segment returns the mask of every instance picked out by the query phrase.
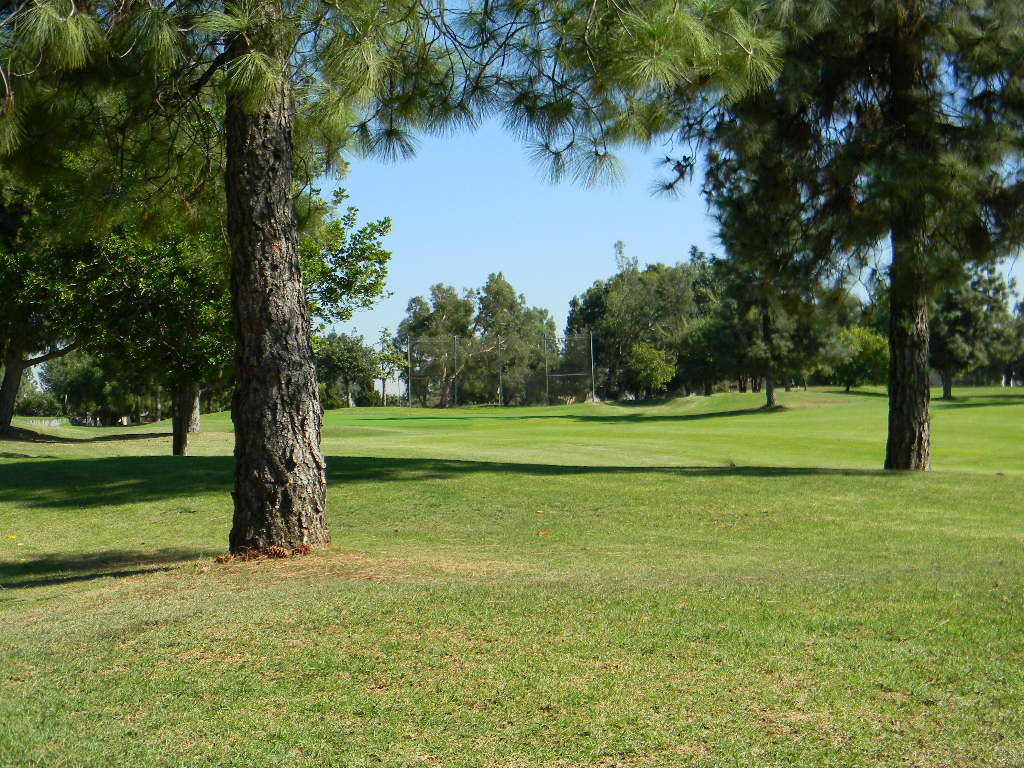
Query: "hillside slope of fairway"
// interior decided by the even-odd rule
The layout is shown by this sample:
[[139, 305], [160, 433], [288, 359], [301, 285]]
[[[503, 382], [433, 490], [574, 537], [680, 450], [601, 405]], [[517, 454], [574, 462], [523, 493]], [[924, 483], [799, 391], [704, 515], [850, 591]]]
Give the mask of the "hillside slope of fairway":
[[124, 429], [22, 428], [0, 444], [0, 766], [197, 766], [411, 766], [596, 768], [654, 766], [1020, 766], [1024, 759], [1024, 392], [964, 389], [953, 403], [933, 402], [934, 472], [882, 473], [887, 402], [882, 392], [780, 392], [781, 408], [767, 413], [754, 393], [682, 398], [655, 405], [601, 404], [525, 409], [353, 409], [324, 415], [332, 548], [305, 557], [221, 564], [231, 517], [231, 423], [226, 413], [207, 416], [191, 457], [171, 458], [167, 424]]

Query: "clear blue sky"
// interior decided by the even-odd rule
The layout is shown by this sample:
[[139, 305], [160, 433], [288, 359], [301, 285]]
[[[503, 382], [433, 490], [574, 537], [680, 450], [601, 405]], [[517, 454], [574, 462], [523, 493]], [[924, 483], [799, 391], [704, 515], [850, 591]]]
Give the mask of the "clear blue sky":
[[[355, 330], [374, 343], [382, 327], [395, 331], [410, 297], [427, 294], [432, 283], [443, 282], [461, 289], [482, 286], [490, 272], [502, 272], [531, 305], [549, 309], [560, 331], [564, 327], [569, 299], [615, 271], [613, 244], [619, 239], [640, 263], [685, 261], [691, 243], [709, 252], [721, 252], [697, 182], [689, 185], [677, 199], [651, 196], [650, 183], [660, 174], [655, 162], [668, 151], [668, 147], [619, 151], [627, 172], [624, 182], [613, 188], [587, 189], [571, 183], [550, 184], [529, 158], [525, 147], [496, 124], [490, 123], [472, 133], [464, 132], [448, 137], [423, 137], [414, 158], [390, 165], [374, 159], [353, 160], [348, 178], [324, 187], [345, 186], [363, 221], [390, 215], [394, 229], [385, 242], [392, 255], [387, 289], [393, 294], [371, 310], [360, 311], [338, 330]], [[1018, 259], [1010, 272], [1024, 284], [1024, 260]]]
[[628, 149], [618, 153], [626, 167], [626, 179], [616, 187], [589, 189], [567, 182], [555, 185], [545, 181], [523, 145], [492, 122], [471, 133], [421, 139], [415, 158], [388, 165], [376, 159], [353, 160], [348, 177], [330, 186], [345, 186], [363, 221], [390, 215], [394, 229], [384, 243], [393, 252], [387, 288], [394, 294], [372, 310], [359, 312], [341, 330], [355, 329], [373, 342], [383, 326], [395, 330], [411, 297], [427, 294], [431, 285], [440, 281], [461, 289], [483, 286], [489, 273], [501, 271], [530, 305], [548, 308], [560, 330], [564, 327], [569, 300], [596, 281], [615, 273], [613, 243], [624, 240], [627, 252], [643, 263], [684, 261], [692, 243], [708, 251], [719, 251], [698, 185], [691, 185], [675, 200], [650, 195], [649, 185], [660, 174], [654, 163], [667, 149], [655, 147], [646, 152]]

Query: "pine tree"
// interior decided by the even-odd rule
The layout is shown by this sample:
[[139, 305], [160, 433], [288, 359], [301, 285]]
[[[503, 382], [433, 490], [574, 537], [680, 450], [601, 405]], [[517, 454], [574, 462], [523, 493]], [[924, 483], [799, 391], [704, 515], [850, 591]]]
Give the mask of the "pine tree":
[[889, 416], [885, 468], [927, 470], [930, 465], [928, 308], [935, 291], [968, 260], [989, 261], [1019, 243], [1024, 185], [1017, 169], [1024, 137], [1020, 130], [1024, 89], [1018, 73], [1024, 58], [1024, 8], [1014, 0], [993, 0], [981, 3], [964, 0], [840, 0], [834, 4], [834, 20], [791, 50], [816, 77], [815, 116], [826, 141], [821, 168], [829, 192], [820, 211], [841, 234], [839, 240], [847, 245], [872, 246], [887, 238], [891, 252], [889, 271]]
[[808, 353], [820, 342], [811, 342], [806, 332], [798, 345], [792, 336], [799, 326], [807, 330], [827, 319], [825, 278], [841, 282], [842, 274], [826, 233], [822, 231], [814, 216], [819, 201], [814, 170], [821, 139], [810, 122], [810, 97], [783, 90], [801, 62], [787, 60], [778, 84], [746, 98], [719, 107], [706, 126], [700, 126], [693, 137], [708, 144], [704, 191], [715, 217], [726, 258], [717, 264], [726, 294], [733, 300], [737, 313], [736, 322], [755, 325], [746, 354], [754, 374], [763, 376], [766, 408], [776, 407], [775, 384], [786, 363]]
[[[991, 261], [1020, 243], [1024, 186], [1018, 170], [1024, 139], [1020, 129], [1024, 89], [1018, 74], [1024, 57], [1023, 8], [1011, 0], [838, 0], [833, 3], [790, 3], [777, 6], [788, 10], [782, 72], [770, 90], [705, 113], [684, 102], [683, 135], [711, 142], [712, 198], [731, 249], [768, 276], [792, 273], [794, 265], [833, 264], [845, 253], [855, 269], [886, 240], [892, 256], [888, 271], [889, 411], [886, 469], [928, 469], [930, 463], [928, 305], [936, 291], [968, 261]], [[692, 166], [683, 163], [669, 187]]]
[[351, 142], [393, 158], [411, 153], [411, 131], [474, 121], [482, 111], [504, 109], [510, 125], [534, 140], [555, 171], [591, 183], [615, 167], [609, 142], [651, 136], [667, 127], [663, 106], [675, 90], [713, 88], [737, 93], [770, 77], [773, 64], [772, 40], [762, 40], [751, 5], [741, 1], [681, 6], [672, 2], [482, 2], [451, 8], [444, 3], [409, 0], [286, 3], [281, 0], [240, 0], [223, 4], [199, 0], [154, 5], [136, 0], [84, 4], [74, 0], [38, 0], [5, 7], [0, 48], [7, 108], [0, 117], [0, 148], [14, 149], [31, 112], [83, 82], [102, 83], [106, 101], [138, 122], [165, 123], [203, 143], [209, 117], [222, 131], [238, 381], [233, 407], [236, 438], [235, 513], [230, 548], [326, 543], [324, 462], [319, 448], [321, 418], [297, 244], [293, 184], [310, 174], [295, 165], [295, 146], [314, 148], [325, 165], [337, 164], [337, 151]]
[[1009, 303], [1012, 288], [992, 265], [976, 266], [966, 272], [960, 285], [945, 289], [933, 304], [930, 319], [930, 364], [941, 376], [944, 400], [952, 399], [953, 378], [967, 370], [987, 366], [991, 360], [1005, 359], [1012, 345], [1012, 319]]

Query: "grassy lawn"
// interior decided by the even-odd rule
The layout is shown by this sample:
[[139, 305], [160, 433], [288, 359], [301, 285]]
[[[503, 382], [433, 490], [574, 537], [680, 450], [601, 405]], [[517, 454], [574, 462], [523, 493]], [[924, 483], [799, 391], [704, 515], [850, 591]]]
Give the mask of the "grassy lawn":
[[759, 394], [685, 398], [654, 406], [601, 404], [551, 408], [430, 410], [370, 409], [328, 412], [325, 423], [332, 549], [289, 560], [217, 564], [230, 528], [231, 426], [226, 414], [207, 416], [190, 458], [172, 458], [166, 424], [125, 429], [41, 428], [0, 443], [0, 766], [90, 767], [209, 766], [407, 766], [636, 768], [647, 766], [1024, 766], [1024, 392], [964, 389], [953, 403], [934, 402], [934, 468], [929, 474], [881, 473], [887, 402], [880, 392], [780, 392], [781, 409], [763, 413]]

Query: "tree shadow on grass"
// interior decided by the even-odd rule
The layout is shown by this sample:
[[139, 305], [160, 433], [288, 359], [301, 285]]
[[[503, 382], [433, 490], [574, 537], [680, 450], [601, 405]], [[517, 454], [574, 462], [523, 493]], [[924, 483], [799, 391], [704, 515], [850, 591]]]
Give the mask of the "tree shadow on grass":
[[164, 572], [176, 569], [183, 562], [208, 557], [210, 552], [196, 549], [172, 548], [153, 551], [129, 550], [111, 550], [77, 553], [51, 553], [34, 557], [23, 562], [0, 562], [0, 600], [4, 590], [19, 589], [67, 584], [106, 578], [123, 578], [150, 573]]
[[[454, 409], [443, 414], [407, 416], [366, 416], [359, 421], [473, 421], [494, 420], [511, 422], [518, 421], [560, 420], [571, 422], [614, 424], [681, 422], [760, 415], [770, 415], [784, 412], [788, 409], [784, 406], [769, 408], [761, 406], [748, 408], [696, 413], [683, 412], [666, 414], [644, 412], [631, 414], [630, 409], [645, 406], [650, 408], [650, 403], [633, 405], [615, 403], [602, 405], [602, 412], [572, 412], [549, 414], [526, 413], [519, 415], [510, 407], [508, 415], [476, 415], [468, 408], [464, 413]], [[332, 425], [327, 429], [343, 429], [343, 425]], [[603, 408], [613, 409], [621, 412], [609, 412]]]
[[602, 414], [574, 414], [564, 417], [570, 420], [582, 422], [593, 422], [609, 424], [624, 423], [659, 423], [672, 422], [681, 423], [714, 419], [734, 418], [752, 416], [768, 416], [786, 412], [787, 408], [781, 405], [770, 408], [763, 406], [748, 408], [698, 413], [692, 413], [684, 412], [672, 414], [648, 413]]
[[842, 389], [831, 389], [821, 390], [822, 394], [833, 395], [838, 395], [846, 397], [860, 397], [873, 398], [888, 399], [888, 393], [884, 391], [863, 390], [863, 389], [854, 388], [849, 391]]
[[233, 459], [227, 456], [177, 457], [169, 456], [116, 456], [93, 458], [55, 459], [36, 458], [0, 464], [0, 498], [18, 505], [46, 508], [70, 508], [68, 514], [73, 516], [76, 509], [154, 502], [178, 497], [230, 492], [233, 479]]
[[[170, 456], [118, 456], [112, 457], [65, 459], [35, 459], [0, 464], [0, 496], [7, 502], [28, 508], [64, 508], [71, 517], [78, 510], [144, 503], [157, 503], [183, 497], [219, 494], [226, 500], [233, 483], [233, 459], [227, 456], [174, 457]], [[484, 473], [523, 477], [667, 475], [680, 477], [792, 477], [816, 475], [853, 476], [894, 476], [881, 470], [844, 468], [751, 466], [594, 466], [420, 458], [385, 458], [334, 455], [326, 457], [329, 483], [364, 482], [411, 482], [433, 478], [452, 478]]]
[[880, 470], [808, 467], [734, 466], [591, 466], [436, 459], [418, 459], [341, 456], [327, 456], [327, 470], [329, 483], [344, 483], [349, 481], [412, 482], [427, 479], [449, 479], [472, 474], [485, 473], [519, 476], [548, 477], [589, 475], [622, 476], [657, 474], [680, 477], [761, 477], [765, 478], [821, 475], [844, 476], [871, 476], [884, 477], [899, 474]]
[[932, 397], [931, 406], [938, 410], [955, 410], [967, 408], [1024, 405], [1024, 393], [1018, 394], [995, 394], [956, 396], [949, 400], [945, 400], [940, 397]]
[[54, 435], [21, 428], [12, 427], [6, 434], [0, 434], [0, 443], [14, 443], [21, 442], [35, 444], [74, 444], [123, 441], [172, 437], [170, 431], [150, 432], [129, 432], [99, 435], [88, 437], [77, 437], [62, 435]]

